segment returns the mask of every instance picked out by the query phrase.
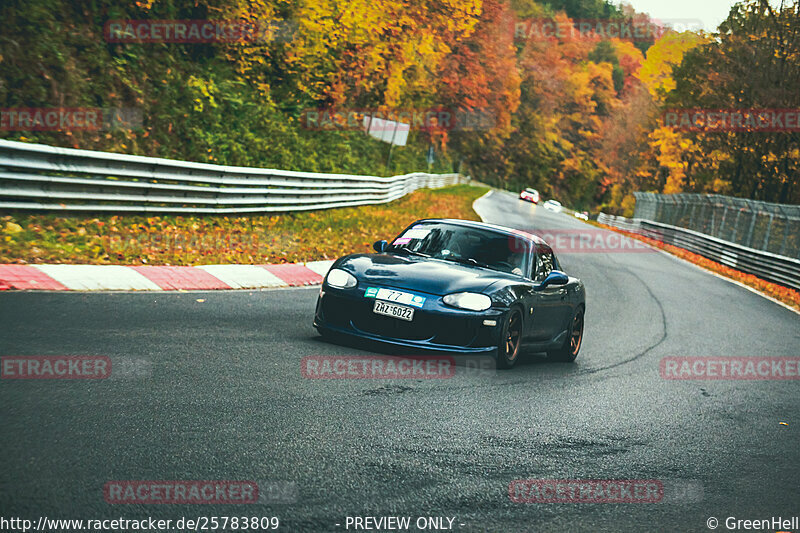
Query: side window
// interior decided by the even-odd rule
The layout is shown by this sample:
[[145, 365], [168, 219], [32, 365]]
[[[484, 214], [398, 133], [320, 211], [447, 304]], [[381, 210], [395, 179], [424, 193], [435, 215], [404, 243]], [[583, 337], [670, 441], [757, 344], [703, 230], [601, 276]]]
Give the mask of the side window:
[[540, 273], [543, 269], [543, 264], [542, 260], [541, 253], [537, 250], [535, 257], [534, 266], [534, 271], [531, 277], [535, 282], [540, 282], [545, 278], [543, 277], [540, 278]]
[[537, 247], [536, 262], [536, 271], [534, 275], [534, 281], [539, 283], [543, 281], [555, 267], [555, 259], [551, 249], [542, 247]]

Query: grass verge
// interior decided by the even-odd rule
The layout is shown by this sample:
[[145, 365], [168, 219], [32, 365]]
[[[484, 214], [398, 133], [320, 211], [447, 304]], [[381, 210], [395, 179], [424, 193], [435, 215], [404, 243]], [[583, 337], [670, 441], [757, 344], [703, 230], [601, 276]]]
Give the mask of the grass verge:
[[350, 253], [371, 251], [372, 242], [381, 239], [390, 239], [408, 224], [419, 218], [438, 217], [480, 220], [472, 208], [472, 202], [489, 189], [468, 185], [458, 185], [441, 189], [423, 189], [387, 204], [288, 214], [233, 217], [221, 216], [126, 216], [107, 215], [90, 218], [47, 214], [16, 214], [0, 217], [0, 263], [35, 264], [40, 263], [150, 265], [256, 264], [309, 261], [335, 258]]
[[708, 270], [746, 285], [795, 309], [800, 311], [800, 292], [762, 279], [754, 275], [742, 272], [682, 248], [633, 233], [620, 230], [616, 228], [591, 221], [593, 225], [624, 234], [653, 246]]

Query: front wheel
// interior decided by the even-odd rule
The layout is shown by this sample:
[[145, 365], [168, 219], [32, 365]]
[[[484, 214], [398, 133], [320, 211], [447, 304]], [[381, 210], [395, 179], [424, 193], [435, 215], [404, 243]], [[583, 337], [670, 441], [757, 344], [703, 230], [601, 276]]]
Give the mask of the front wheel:
[[584, 313], [583, 308], [579, 307], [576, 311], [570, 325], [570, 329], [569, 334], [560, 348], [548, 352], [548, 358], [555, 361], [566, 362], [571, 362], [575, 361], [581, 346], [584, 326]]
[[504, 321], [500, 339], [497, 350], [497, 364], [500, 369], [510, 369], [515, 365], [519, 357], [522, 334], [522, 315], [519, 310], [515, 309], [509, 312]]

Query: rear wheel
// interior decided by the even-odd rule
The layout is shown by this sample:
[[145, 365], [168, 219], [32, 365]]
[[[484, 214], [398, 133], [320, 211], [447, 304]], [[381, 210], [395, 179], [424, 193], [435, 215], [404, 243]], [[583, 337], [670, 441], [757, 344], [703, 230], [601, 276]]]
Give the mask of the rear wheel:
[[548, 357], [554, 361], [569, 362], [573, 362], [576, 358], [581, 347], [584, 325], [584, 312], [581, 306], [576, 311], [570, 324], [569, 334], [560, 348], [548, 352]]
[[499, 368], [506, 369], [512, 368], [516, 363], [519, 358], [522, 334], [522, 315], [519, 310], [513, 309], [506, 316], [497, 350], [497, 364]]

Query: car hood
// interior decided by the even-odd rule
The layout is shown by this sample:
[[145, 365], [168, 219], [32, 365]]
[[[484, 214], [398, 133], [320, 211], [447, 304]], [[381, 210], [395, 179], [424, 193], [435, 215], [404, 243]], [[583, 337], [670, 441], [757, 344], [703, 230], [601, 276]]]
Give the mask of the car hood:
[[466, 291], [480, 292], [499, 280], [508, 280], [511, 275], [482, 268], [445, 261], [412, 256], [402, 256], [391, 254], [359, 254], [345, 257], [339, 260], [335, 266], [351, 272], [362, 283], [379, 285], [437, 295], [445, 295], [450, 293]]

